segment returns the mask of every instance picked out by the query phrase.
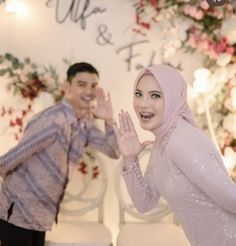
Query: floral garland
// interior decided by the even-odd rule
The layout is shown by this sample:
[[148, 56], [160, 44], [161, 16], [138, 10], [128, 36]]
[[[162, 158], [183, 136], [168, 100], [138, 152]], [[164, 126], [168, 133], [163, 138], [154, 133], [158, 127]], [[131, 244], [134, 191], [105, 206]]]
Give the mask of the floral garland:
[[6, 76], [4, 75], [10, 76], [11, 80], [8, 86], [8, 89], [16, 94], [20, 93], [22, 97], [27, 98], [33, 100], [38, 96], [41, 91], [46, 91], [52, 94], [56, 102], [62, 98], [63, 94], [62, 90], [60, 90], [59, 76], [54, 67], [50, 66], [48, 68], [43, 66], [39, 66], [31, 61], [30, 58], [26, 58], [22, 61], [16, 57], [9, 53], [4, 54], [6, 55], [0, 55], [0, 63], [2, 68], [0, 70], [0, 76]]
[[[224, 156], [229, 156], [236, 166], [236, 67], [236, 1], [227, 1], [224, 5], [219, 7], [209, 6], [206, 0], [139, 0], [134, 6], [136, 23], [132, 30], [144, 36], [157, 25], [161, 23], [164, 35], [164, 39], [162, 47], [163, 62], [171, 62], [171, 57], [178, 50], [200, 54], [203, 58], [202, 67], [194, 71], [196, 81], [199, 74], [204, 71], [206, 75], [207, 87], [205, 92], [208, 97], [210, 110], [214, 129], [217, 134], [216, 138], [221, 151]], [[203, 128], [207, 126], [204, 114], [205, 110], [202, 104], [202, 99], [200, 96], [195, 100], [197, 104], [197, 109], [196, 113]]]
[[26, 58], [22, 61], [11, 54], [7, 53], [4, 55], [0, 55], [0, 76], [2, 76], [8, 80], [7, 89], [9, 92], [19, 96], [23, 98], [27, 102], [27, 106], [22, 108], [15, 109], [11, 107], [2, 106], [0, 110], [0, 116], [4, 117], [8, 116], [9, 120], [9, 126], [15, 129], [13, 134], [16, 140], [18, 140], [22, 132], [26, 118], [32, 110], [32, 107], [36, 98], [38, 98], [42, 92], [46, 92], [52, 95], [53, 101], [56, 102], [62, 98], [63, 94], [58, 81], [59, 77], [55, 69], [51, 65], [49, 68], [43, 67], [39, 67], [28, 58]]

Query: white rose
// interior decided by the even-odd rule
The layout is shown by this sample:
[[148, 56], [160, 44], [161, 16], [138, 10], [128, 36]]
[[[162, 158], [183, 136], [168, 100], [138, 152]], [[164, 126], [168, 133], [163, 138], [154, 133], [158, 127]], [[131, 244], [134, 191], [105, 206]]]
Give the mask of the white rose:
[[233, 78], [236, 74], [236, 63], [232, 64], [231, 64], [227, 66], [227, 74], [229, 79]]
[[228, 147], [226, 147], [225, 149], [224, 158], [223, 156], [224, 164], [225, 166], [228, 171], [232, 171], [236, 164], [236, 153], [232, 148]]
[[219, 68], [214, 71], [215, 81], [218, 82], [224, 83], [228, 82], [227, 69], [225, 67], [221, 67]]
[[233, 77], [230, 81], [230, 82], [234, 87], [236, 84], [236, 76], [234, 79]]
[[170, 56], [174, 54], [176, 51], [176, 49], [172, 46], [168, 47], [164, 50], [164, 59], [167, 60], [168, 60]]
[[218, 65], [222, 67], [227, 65], [231, 61], [232, 55], [227, 53], [224, 53], [220, 54], [216, 62], [217, 64]]
[[230, 19], [226, 19], [223, 23], [221, 30], [221, 34], [222, 36], [226, 36], [228, 40], [229, 44], [231, 44], [231, 45], [235, 43], [236, 43], [236, 16], [234, 16]]
[[46, 92], [40, 92], [40, 93], [37, 98], [35, 98], [33, 106], [33, 111], [36, 113], [46, 108], [47, 107], [52, 106], [55, 102], [53, 97], [50, 93]]
[[223, 123], [223, 128], [233, 134], [233, 137], [236, 138], [236, 115], [230, 114], [226, 116]]
[[[236, 112], [236, 87], [234, 87], [231, 91], [230, 95], [231, 93], [231, 102], [232, 106]], [[235, 123], [236, 125], [236, 120]]]

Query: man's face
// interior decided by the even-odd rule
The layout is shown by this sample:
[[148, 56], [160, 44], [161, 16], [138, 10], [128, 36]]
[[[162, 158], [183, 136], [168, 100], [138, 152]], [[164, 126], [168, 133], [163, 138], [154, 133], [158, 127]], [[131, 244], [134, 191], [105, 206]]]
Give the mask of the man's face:
[[66, 98], [70, 100], [70, 101], [76, 109], [76, 110], [81, 111], [89, 109], [95, 102], [96, 95], [95, 94], [96, 88], [98, 84], [99, 79], [97, 75], [94, 73], [82, 72], [80, 72], [75, 75], [71, 81], [71, 83], [67, 85], [68, 87], [66, 93]]

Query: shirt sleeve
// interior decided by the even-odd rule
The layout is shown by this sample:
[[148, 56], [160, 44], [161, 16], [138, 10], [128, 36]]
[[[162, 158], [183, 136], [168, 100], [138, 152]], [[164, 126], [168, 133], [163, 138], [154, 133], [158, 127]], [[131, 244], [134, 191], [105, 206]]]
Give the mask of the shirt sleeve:
[[213, 201], [221, 207], [226, 210], [236, 213], [236, 185], [229, 176], [224, 166], [223, 161], [217, 151], [210, 147], [203, 147], [207, 145], [204, 143], [200, 147], [201, 143], [197, 144], [198, 145], [192, 143], [188, 145], [179, 143], [175, 143], [170, 145], [170, 159], [182, 172], [189, 180], [189, 181], [209, 197]]
[[156, 207], [160, 196], [154, 184], [153, 175], [153, 171], [151, 165], [148, 165], [144, 175], [142, 175], [138, 160], [132, 164], [129, 168], [130, 169], [125, 170], [123, 164], [122, 173], [123, 177], [126, 184], [127, 189], [131, 199], [134, 205], [140, 213], [144, 213], [150, 211]]
[[106, 124], [105, 125], [105, 133], [103, 132], [93, 124], [90, 128], [89, 130], [88, 139], [88, 145], [97, 150], [100, 151], [110, 157], [116, 159], [118, 159], [120, 155], [119, 149], [115, 132], [113, 127]]
[[31, 156], [40, 151], [48, 146], [55, 140], [57, 131], [57, 125], [48, 119], [44, 118], [39, 119], [34, 119], [28, 123], [23, 134], [22, 138], [16, 146], [12, 148], [6, 153], [0, 157], [0, 176], [4, 177], [7, 173], [15, 168], [23, 162], [31, 157]]

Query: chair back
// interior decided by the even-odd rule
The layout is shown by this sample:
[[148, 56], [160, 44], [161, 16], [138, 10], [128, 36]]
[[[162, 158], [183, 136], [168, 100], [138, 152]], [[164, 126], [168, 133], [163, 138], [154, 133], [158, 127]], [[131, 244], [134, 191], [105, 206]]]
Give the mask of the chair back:
[[[103, 224], [103, 205], [104, 197], [107, 186], [107, 176], [105, 166], [100, 156], [92, 151], [93, 155], [91, 155], [88, 151], [83, 157], [81, 162], [71, 170], [70, 181], [69, 181], [66, 189], [64, 198], [60, 206], [60, 212], [58, 218], [58, 224], [53, 225], [52, 231], [47, 232], [46, 237], [46, 246], [67, 246], [71, 245], [78, 246], [112, 246], [112, 238], [110, 230]], [[97, 212], [97, 220], [95, 215], [94, 212]]]

